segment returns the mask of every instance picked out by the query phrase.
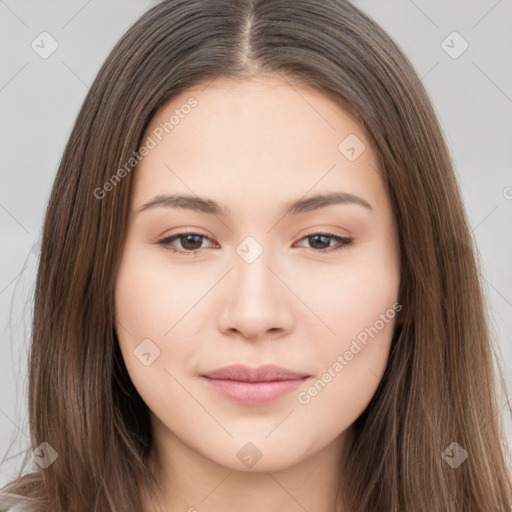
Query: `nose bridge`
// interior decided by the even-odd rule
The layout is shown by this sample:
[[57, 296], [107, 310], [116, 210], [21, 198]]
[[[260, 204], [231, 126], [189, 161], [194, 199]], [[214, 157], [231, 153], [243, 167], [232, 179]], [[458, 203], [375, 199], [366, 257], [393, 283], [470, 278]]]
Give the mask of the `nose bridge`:
[[254, 338], [261, 336], [269, 329], [288, 329], [292, 324], [292, 317], [288, 308], [285, 288], [274, 275], [275, 259], [271, 257], [275, 252], [265, 247], [253, 237], [246, 237], [236, 248], [233, 261], [234, 268], [229, 281], [229, 289], [226, 294], [223, 303], [221, 317], [221, 328], [225, 330], [234, 328], [246, 336]]
[[266, 297], [274, 290], [274, 284], [275, 277], [269, 269], [273, 267], [272, 258], [273, 250], [252, 236], [248, 236], [236, 247], [235, 270], [235, 285], [240, 293], [248, 296], [257, 301], [263, 297], [267, 302], [270, 297]]

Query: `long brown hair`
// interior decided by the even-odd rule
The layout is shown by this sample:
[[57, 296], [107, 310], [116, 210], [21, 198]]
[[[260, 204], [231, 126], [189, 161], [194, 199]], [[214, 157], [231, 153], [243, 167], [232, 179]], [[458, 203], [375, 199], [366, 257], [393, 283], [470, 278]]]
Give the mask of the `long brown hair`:
[[[3, 488], [0, 509], [15, 505], [21, 510], [67, 512], [143, 511], [137, 481], [157, 486], [146, 463], [152, 440], [148, 409], [131, 383], [118, 346], [113, 298], [116, 271], [126, 231], [134, 170], [128, 170], [103, 199], [97, 193], [140, 147], [145, 130], [157, 109], [183, 89], [221, 77], [241, 79], [266, 72], [318, 88], [356, 118], [377, 154], [394, 209], [401, 255], [403, 317], [394, 335], [387, 369], [374, 398], [354, 425], [354, 436], [338, 495], [344, 511], [428, 512], [512, 511], [512, 485], [505, 455], [505, 437], [499, 413], [493, 354], [474, 245], [446, 144], [426, 91], [408, 59], [384, 31], [365, 14], [345, 0], [164, 0], [145, 13], [124, 35], [104, 62], [81, 107], [58, 169], [46, 212], [35, 294], [28, 393], [31, 451], [45, 442], [59, 455], [45, 470], [38, 465]], [[456, 468], [446, 462], [446, 449], [451, 457], [460, 444], [468, 458]]]

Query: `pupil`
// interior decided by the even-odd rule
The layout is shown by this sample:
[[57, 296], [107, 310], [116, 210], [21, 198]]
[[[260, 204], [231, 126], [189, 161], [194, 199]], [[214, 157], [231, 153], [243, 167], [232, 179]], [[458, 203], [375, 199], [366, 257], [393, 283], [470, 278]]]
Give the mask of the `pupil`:
[[316, 241], [320, 238], [327, 239], [327, 243], [322, 246], [322, 244], [320, 241], [320, 247], [321, 249], [329, 246], [329, 238], [331, 237], [324, 235], [314, 235], [309, 238], [314, 240], [314, 242], [310, 245], [313, 247], [315, 247]]
[[[201, 238], [199, 235], [195, 235], [191, 234], [193, 235], [186, 235], [184, 236], [185, 240], [185, 243], [183, 243], [183, 237], [182, 240], [182, 244], [185, 249], [194, 250], [200, 248], [201, 244]], [[196, 244], [199, 243], [199, 247], [191, 247], [187, 246], [187, 245], [192, 238], [196, 238]], [[193, 240], [190, 242], [193, 246], [194, 244]]]

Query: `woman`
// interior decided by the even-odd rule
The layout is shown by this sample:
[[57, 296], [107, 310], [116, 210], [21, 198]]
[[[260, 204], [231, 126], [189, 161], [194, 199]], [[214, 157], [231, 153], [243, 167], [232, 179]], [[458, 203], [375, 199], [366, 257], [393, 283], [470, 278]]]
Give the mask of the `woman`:
[[0, 509], [70, 511], [259, 510], [378, 511], [511, 511], [512, 490], [494, 382], [492, 351], [473, 246], [451, 161], [427, 94], [408, 60], [379, 26], [347, 1], [165, 0], [148, 11], [125, 34], [104, 63], [85, 100], [60, 163], [46, 215], [37, 282], [29, 379], [29, 412], [35, 470], [4, 487]]

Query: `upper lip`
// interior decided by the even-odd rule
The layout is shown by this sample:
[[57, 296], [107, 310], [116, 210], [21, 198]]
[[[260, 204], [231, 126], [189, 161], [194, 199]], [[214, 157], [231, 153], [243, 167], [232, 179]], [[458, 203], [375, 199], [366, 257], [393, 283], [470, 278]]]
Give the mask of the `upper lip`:
[[294, 371], [274, 365], [264, 365], [254, 368], [243, 365], [237, 364], [228, 366], [203, 374], [203, 376], [212, 379], [230, 380], [248, 382], [260, 382], [282, 380], [293, 380], [302, 379], [310, 375]]

